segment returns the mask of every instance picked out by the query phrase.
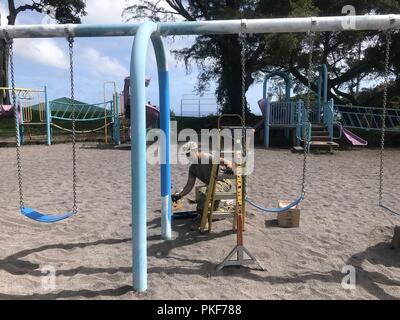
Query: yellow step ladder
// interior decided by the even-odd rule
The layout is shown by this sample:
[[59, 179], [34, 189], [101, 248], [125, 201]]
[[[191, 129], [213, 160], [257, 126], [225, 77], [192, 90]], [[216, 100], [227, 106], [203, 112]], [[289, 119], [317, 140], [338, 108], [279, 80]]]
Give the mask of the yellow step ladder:
[[236, 211], [234, 210], [223, 211], [219, 210], [215, 210], [215, 202], [223, 200], [236, 200], [237, 194], [236, 190], [234, 191], [221, 192], [217, 192], [216, 189], [217, 182], [224, 179], [231, 180], [236, 180], [236, 176], [234, 175], [219, 174], [219, 164], [214, 164], [212, 168], [209, 185], [208, 184], [206, 198], [203, 210], [201, 222], [200, 227], [200, 232], [211, 232], [212, 226], [212, 220], [217, 219], [232, 218], [233, 230], [235, 230], [236, 222]]
[[[239, 187], [237, 172], [238, 166], [236, 166], [236, 173], [230, 174], [220, 173], [220, 164], [213, 164], [209, 184], [207, 188], [207, 192], [200, 225], [200, 232], [211, 232], [213, 219], [219, 219], [232, 218], [232, 230], [236, 230], [237, 215], [236, 208], [238, 204], [238, 193], [240, 193], [240, 199], [245, 199], [245, 194], [246, 180], [244, 176], [241, 175], [241, 182]], [[230, 159], [231, 161], [237, 158], [237, 153], [240, 153], [240, 160], [243, 150], [242, 139], [235, 141], [232, 134], [232, 142], [229, 146], [229, 150], [225, 150], [225, 146], [222, 146], [222, 137], [227, 138], [221, 135], [222, 129], [228, 129], [231, 133], [236, 127], [220, 127], [220, 116], [218, 123], [218, 130], [220, 134], [218, 141], [219, 155], [224, 159], [226, 155], [230, 155]], [[236, 182], [231, 191], [225, 192], [220, 192], [216, 191], [216, 186], [218, 181], [225, 180], [223, 179], [234, 181]], [[225, 200], [232, 200], [236, 203], [232, 210], [214, 210], [216, 201], [223, 201]], [[245, 204], [243, 200], [241, 204], [244, 214], [243, 221], [245, 221]], [[230, 117], [233, 115], [225, 115], [223, 117]], [[235, 115], [233, 116], [238, 117], [242, 120], [240, 116]]]

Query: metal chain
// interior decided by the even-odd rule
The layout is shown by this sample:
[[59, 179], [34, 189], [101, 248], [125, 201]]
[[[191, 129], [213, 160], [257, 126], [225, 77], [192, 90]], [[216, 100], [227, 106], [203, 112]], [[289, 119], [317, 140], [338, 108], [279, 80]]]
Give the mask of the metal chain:
[[19, 130], [20, 130], [19, 121], [19, 112], [17, 102], [15, 81], [14, 62], [13, 40], [8, 39], [6, 42], [8, 48], [8, 52], [9, 56], [10, 66], [12, 93], [12, 102], [14, 109], [15, 122], [16, 138], [16, 145], [17, 167], [17, 173], [19, 193], [19, 201], [20, 209], [24, 208], [24, 196], [23, 192], [22, 169], [22, 165], [21, 152], [20, 148], [21, 142]]
[[306, 114], [305, 115], [306, 127], [304, 141], [304, 152], [303, 165], [302, 184], [302, 188], [301, 192], [304, 199], [306, 193], [306, 185], [307, 167], [308, 155], [310, 140], [309, 142], [310, 118], [311, 92], [312, 92], [311, 86], [311, 82], [313, 67], [313, 61], [314, 39], [314, 33], [310, 31], [308, 34], [309, 48], [309, 62], [307, 76], [308, 88], [306, 105], [305, 110]]
[[76, 163], [76, 132], [75, 109], [75, 104], [74, 81], [74, 40], [73, 36], [68, 38], [69, 47], [70, 69], [70, 86], [71, 94], [72, 116], [72, 149], [73, 171], [73, 206], [72, 210], [75, 215], [77, 212], [77, 186]]
[[242, 75], [241, 79], [242, 81], [241, 85], [242, 93], [242, 111], [243, 125], [245, 128], [246, 124], [246, 107], [247, 109], [246, 102], [246, 54], [245, 50], [246, 42], [246, 36], [245, 31], [246, 25], [243, 21], [241, 24], [241, 31], [239, 36], [241, 48], [241, 63]]
[[381, 134], [381, 141], [380, 164], [379, 200], [379, 205], [383, 204], [384, 175], [385, 148], [386, 119], [387, 115], [388, 88], [389, 78], [390, 53], [391, 49], [391, 32], [389, 29], [386, 33], [386, 45], [385, 60], [384, 83], [383, 108], [381, 118], [382, 123]]

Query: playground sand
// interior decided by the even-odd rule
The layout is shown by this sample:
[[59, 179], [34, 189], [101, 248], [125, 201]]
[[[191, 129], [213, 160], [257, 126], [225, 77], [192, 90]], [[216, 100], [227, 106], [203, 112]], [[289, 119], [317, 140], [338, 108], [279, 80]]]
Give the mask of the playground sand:
[[[100, 149], [89, 145], [79, 145], [78, 190], [79, 214], [67, 221], [52, 225], [37, 224], [18, 214], [18, 200], [15, 167], [15, 149], [0, 147], [0, 299], [261, 299], [400, 299], [400, 252], [391, 250], [389, 246], [394, 226], [399, 224], [399, 218], [388, 215], [376, 206], [378, 185], [379, 150], [338, 151], [333, 155], [310, 155], [309, 160], [309, 172], [307, 184], [307, 198], [302, 204], [300, 228], [284, 229], [277, 226], [276, 215], [264, 215], [250, 207], [245, 235], [245, 245], [265, 267], [265, 272], [250, 268], [228, 269], [217, 275], [213, 270], [234, 247], [236, 239], [229, 221], [214, 222], [212, 233], [203, 235], [190, 231], [190, 220], [173, 221], [173, 241], [163, 242], [160, 238], [160, 206], [159, 167], [148, 166], [148, 291], [139, 295], [131, 291], [130, 166], [130, 152], [125, 150]], [[41, 146], [27, 146], [23, 148], [23, 166], [25, 204], [46, 212], [58, 213], [71, 209], [71, 145], [56, 145], [51, 147]], [[256, 172], [249, 181], [249, 194], [253, 200], [265, 206], [276, 206], [279, 199], [291, 199], [296, 197], [300, 188], [301, 157], [286, 150], [260, 150], [256, 151]], [[386, 204], [398, 207], [400, 189], [399, 150], [388, 150], [386, 165]], [[349, 265], [356, 269], [356, 286], [354, 290], [345, 290], [341, 284], [344, 276], [342, 268]], [[181, 189], [187, 177], [187, 166], [173, 166], [173, 185]], [[55, 282], [45, 275], [45, 269], [56, 270]], [[193, 205], [186, 204], [185, 209], [192, 209]]]

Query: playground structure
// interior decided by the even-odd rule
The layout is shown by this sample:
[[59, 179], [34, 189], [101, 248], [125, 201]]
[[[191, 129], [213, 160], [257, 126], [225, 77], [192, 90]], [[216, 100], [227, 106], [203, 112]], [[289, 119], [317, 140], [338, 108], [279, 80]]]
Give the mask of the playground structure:
[[[300, 146], [305, 139], [307, 122], [311, 122], [310, 148], [328, 146], [326, 147], [339, 146], [333, 141], [344, 137], [354, 146], [365, 146], [369, 143], [349, 130], [350, 129], [355, 129], [368, 131], [372, 130], [381, 131], [382, 125], [382, 108], [376, 108], [370, 107], [334, 104], [333, 99], [328, 100], [328, 72], [327, 67], [324, 63], [320, 69], [318, 83], [318, 91], [314, 105], [309, 105], [310, 113], [305, 112], [306, 107], [303, 101], [292, 102], [290, 95], [292, 86], [289, 74], [279, 71], [273, 72], [266, 75], [263, 87], [263, 99], [259, 101], [259, 106], [262, 112], [263, 119], [258, 122], [254, 128], [258, 130], [264, 129], [264, 145], [267, 149], [270, 145], [270, 131], [273, 130], [283, 129], [286, 139], [289, 139], [291, 133], [295, 138], [293, 144]], [[275, 76], [281, 77], [285, 82], [285, 101], [274, 102], [267, 96], [268, 88], [268, 81]], [[387, 108], [385, 121], [386, 131], [393, 132], [400, 132], [400, 110]], [[335, 129], [340, 133], [336, 136], [334, 135]]]
[[[146, 102], [144, 83], [147, 47], [150, 39], [155, 49], [159, 74], [160, 104], [161, 119], [160, 128], [164, 131], [166, 139], [162, 142], [162, 157], [167, 160], [161, 166], [162, 226], [162, 235], [164, 239], [171, 239], [171, 211], [170, 138], [169, 78], [166, 55], [161, 37], [163, 35], [234, 34], [267, 33], [340, 31], [363, 30], [387, 30], [400, 28], [400, 15], [383, 15], [381, 16], [354, 16], [355, 28], [346, 28], [347, 17], [327, 17], [264, 19], [254, 20], [204, 21], [165, 23], [122, 24], [106, 26], [95, 25], [20, 26], [4, 28], [0, 28], [0, 34], [9, 42], [15, 38], [111, 36], [120, 36], [135, 35], [131, 59], [131, 98], [133, 102], [131, 106], [131, 122], [133, 130], [131, 155], [132, 173], [132, 227], [133, 259], [133, 286], [135, 291], [144, 291], [147, 287], [147, 210], [146, 206], [147, 196], [146, 171], [146, 114], [144, 106]], [[333, 105], [328, 103], [324, 106], [323, 119], [324, 123], [332, 124]], [[307, 127], [308, 111], [304, 114], [299, 112], [304, 120], [303, 138], [308, 141], [307, 135], [310, 131]], [[382, 135], [384, 139], [385, 121], [383, 121]], [[382, 183], [383, 160], [382, 156], [381, 167], [381, 181]], [[268, 107], [265, 119], [268, 119]], [[328, 128], [331, 136], [332, 128]], [[299, 105], [300, 110], [304, 109]]]
[[[105, 122], [99, 127], [87, 130], [75, 130], [79, 134], [89, 133], [103, 131], [106, 144], [108, 135], [107, 129], [112, 126], [112, 138], [115, 144], [120, 144], [120, 125], [119, 96], [115, 90], [112, 96], [112, 100], [107, 101], [105, 96], [104, 102], [93, 104], [89, 104], [75, 101], [65, 98], [48, 101], [48, 95], [47, 86], [42, 89], [34, 89], [16, 88], [16, 103], [18, 110], [18, 122], [20, 143], [24, 145], [26, 133], [31, 136], [31, 127], [44, 127], [46, 132], [46, 143], [51, 146], [53, 139], [53, 128], [71, 133], [70, 124], [72, 120], [72, 110], [74, 107], [75, 113], [75, 121], [78, 123], [92, 123]], [[0, 88], [0, 91], [7, 91], [11, 92], [13, 88]], [[8, 111], [14, 115], [14, 110], [10, 107]]]
[[[33, 122], [33, 117], [32, 106], [36, 106], [36, 110], [38, 114], [38, 118], [37, 120], [41, 122], [45, 120], [46, 115], [45, 114], [45, 102], [47, 93], [47, 89], [46, 87], [42, 89], [15, 88], [16, 93], [18, 101], [18, 105], [19, 119], [21, 123], [28, 122]], [[7, 117], [9, 118], [14, 116], [14, 110], [12, 105], [5, 105], [0, 107], [0, 117]], [[5, 98], [12, 88], [0, 87], [0, 94]]]
[[[131, 114], [130, 112], [131, 108], [130, 87], [130, 77], [126, 77], [124, 81], [124, 89], [122, 94], [123, 100], [123, 104], [120, 104], [124, 106], [123, 111], [125, 118], [129, 120], [131, 118]], [[153, 105], [148, 102], [147, 104], [146, 102], [146, 127], [148, 128], [156, 124], [159, 119], [160, 113], [158, 109]], [[151, 79], [147, 77], [145, 79], [145, 85], [147, 88], [150, 83]]]

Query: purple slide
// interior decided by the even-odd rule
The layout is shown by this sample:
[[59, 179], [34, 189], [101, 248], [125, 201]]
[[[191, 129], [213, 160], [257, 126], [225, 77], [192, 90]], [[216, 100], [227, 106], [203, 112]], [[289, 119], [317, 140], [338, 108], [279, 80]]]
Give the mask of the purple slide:
[[347, 129], [346, 128], [342, 128], [342, 131], [347, 140], [351, 142], [353, 146], [367, 146], [368, 144], [368, 142], [360, 137], [356, 135]]

